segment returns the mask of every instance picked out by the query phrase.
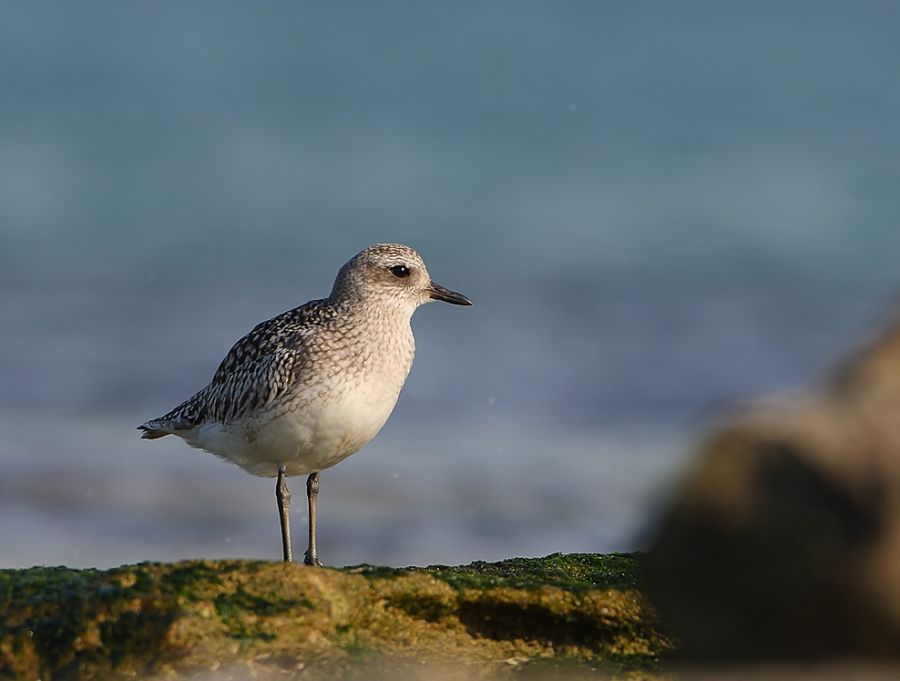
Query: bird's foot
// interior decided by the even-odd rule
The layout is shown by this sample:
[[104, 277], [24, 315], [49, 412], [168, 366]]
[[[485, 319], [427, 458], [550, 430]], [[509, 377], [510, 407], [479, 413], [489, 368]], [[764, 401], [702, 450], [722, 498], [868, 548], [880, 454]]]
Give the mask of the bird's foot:
[[311, 555], [309, 551], [305, 552], [304, 561], [303, 561], [305, 565], [321, 567], [324, 567], [323, 563], [319, 560], [317, 555]]

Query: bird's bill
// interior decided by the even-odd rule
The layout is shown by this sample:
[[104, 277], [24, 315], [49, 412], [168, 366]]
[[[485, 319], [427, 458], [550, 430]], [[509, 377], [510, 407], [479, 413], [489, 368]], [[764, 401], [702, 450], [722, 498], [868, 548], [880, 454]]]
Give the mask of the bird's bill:
[[428, 290], [430, 298], [457, 305], [472, 305], [472, 302], [465, 296], [460, 293], [452, 291], [436, 283], [432, 282]]

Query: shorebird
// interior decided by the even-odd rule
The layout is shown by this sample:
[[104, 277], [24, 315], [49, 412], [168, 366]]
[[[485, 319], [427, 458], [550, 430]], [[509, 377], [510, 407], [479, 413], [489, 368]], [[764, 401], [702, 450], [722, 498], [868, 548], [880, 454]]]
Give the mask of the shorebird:
[[471, 305], [469, 298], [433, 282], [419, 253], [402, 244], [377, 244], [364, 249], [340, 269], [329, 297], [311, 301], [259, 324], [233, 345], [207, 386], [163, 416], [139, 425], [143, 438], [152, 439], [172, 435], [235, 464], [254, 475], [275, 478], [284, 562], [292, 561], [289, 512], [291, 496], [285, 477], [307, 475], [309, 544], [303, 562], [320, 566], [316, 544], [316, 508], [320, 473], [355, 453], [375, 437], [391, 414], [413, 363], [415, 344], [409, 320], [419, 305], [438, 300], [458, 305]]

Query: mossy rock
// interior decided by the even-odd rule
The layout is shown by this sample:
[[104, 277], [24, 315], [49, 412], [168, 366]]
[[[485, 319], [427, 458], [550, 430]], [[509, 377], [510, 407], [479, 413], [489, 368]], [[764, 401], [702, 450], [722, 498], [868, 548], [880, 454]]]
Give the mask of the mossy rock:
[[302, 565], [248, 561], [194, 561], [171, 564], [144, 563], [105, 571], [46, 568], [0, 571], [0, 679], [33, 679], [184, 678], [414, 678], [601, 677], [653, 678], [657, 660], [672, 648], [658, 627], [655, 615], [636, 586], [639, 557], [631, 555], [556, 554], [538, 559], [516, 559], [457, 567], [435, 566], [402, 570], [361, 566], [342, 569], [310, 568]]

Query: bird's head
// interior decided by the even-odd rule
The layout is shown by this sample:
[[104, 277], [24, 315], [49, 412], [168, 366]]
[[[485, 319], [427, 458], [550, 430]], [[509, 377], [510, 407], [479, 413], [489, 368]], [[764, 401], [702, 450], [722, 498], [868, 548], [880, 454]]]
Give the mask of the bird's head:
[[408, 310], [410, 314], [420, 305], [437, 300], [459, 305], [471, 305], [471, 301], [462, 294], [452, 291], [432, 281], [420, 253], [404, 244], [383, 243], [370, 246], [358, 254], [343, 266], [337, 275], [331, 297], [341, 299], [354, 298], [359, 300]]

